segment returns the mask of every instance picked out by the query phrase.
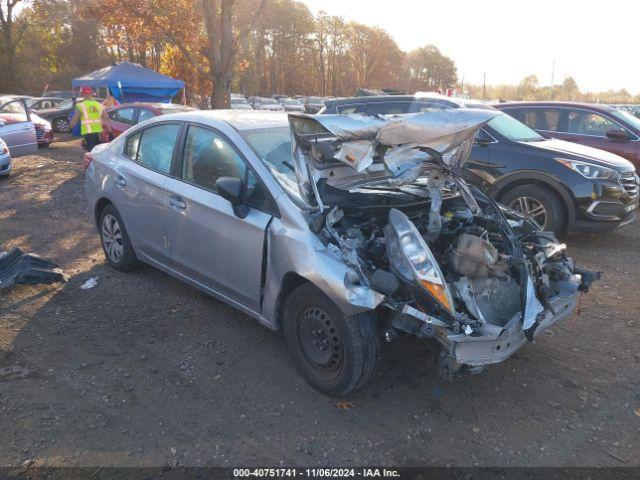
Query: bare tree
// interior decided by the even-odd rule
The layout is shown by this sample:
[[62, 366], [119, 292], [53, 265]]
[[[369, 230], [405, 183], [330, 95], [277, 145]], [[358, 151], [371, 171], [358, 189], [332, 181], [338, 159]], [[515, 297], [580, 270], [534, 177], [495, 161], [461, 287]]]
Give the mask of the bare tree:
[[2, 55], [4, 64], [0, 78], [0, 85], [2, 90], [8, 91], [12, 91], [16, 83], [16, 51], [19, 44], [26, 29], [26, 22], [21, 22], [16, 25], [14, 13], [17, 5], [25, 0], [0, 0], [0, 52]]

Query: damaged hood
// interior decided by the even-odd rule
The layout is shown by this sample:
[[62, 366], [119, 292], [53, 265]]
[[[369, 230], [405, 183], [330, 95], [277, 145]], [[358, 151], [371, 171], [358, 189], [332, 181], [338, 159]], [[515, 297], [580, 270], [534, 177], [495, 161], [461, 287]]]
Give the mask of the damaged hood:
[[425, 163], [436, 163], [452, 169], [461, 167], [469, 156], [475, 132], [497, 115], [496, 111], [480, 109], [461, 109], [435, 110], [412, 114], [376, 116], [359, 114], [345, 115], [321, 115], [289, 114], [289, 121], [292, 137], [292, 153], [300, 194], [308, 201], [315, 197], [317, 205], [321, 205], [316, 184], [322, 177], [328, 180], [368, 176], [377, 179], [388, 178], [392, 184], [399, 185], [411, 183], [419, 176]]

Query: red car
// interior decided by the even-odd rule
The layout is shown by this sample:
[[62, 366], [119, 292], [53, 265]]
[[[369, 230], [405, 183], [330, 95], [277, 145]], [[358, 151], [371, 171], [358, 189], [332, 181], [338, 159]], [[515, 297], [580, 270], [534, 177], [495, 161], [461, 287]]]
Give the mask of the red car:
[[108, 131], [110, 126], [114, 138], [134, 125], [150, 118], [161, 115], [194, 110], [193, 108], [182, 105], [166, 103], [128, 103], [106, 109], [109, 119], [106, 123], [103, 120], [103, 127], [102, 140], [106, 142], [110, 140]]
[[631, 161], [640, 172], [640, 119], [625, 111], [606, 105], [571, 102], [510, 102], [492, 105], [496, 108], [501, 110], [536, 130], [542, 135], [549, 138], [555, 138], [601, 149], [618, 155]]

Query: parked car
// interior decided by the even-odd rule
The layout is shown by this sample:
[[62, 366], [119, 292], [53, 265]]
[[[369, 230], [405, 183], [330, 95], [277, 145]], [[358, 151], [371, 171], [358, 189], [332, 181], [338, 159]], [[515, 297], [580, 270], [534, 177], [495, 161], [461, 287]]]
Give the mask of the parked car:
[[253, 110], [253, 108], [246, 99], [242, 98], [236, 98], [232, 97], [230, 100], [230, 107], [231, 109], [242, 110]]
[[109, 266], [122, 271], [134, 269], [139, 261], [148, 263], [236, 307], [271, 329], [282, 329], [287, 348], [302, 375], [314, 387], [327, 394], [343, 395], [367, 384], [376, 372], [382, 341], [408, 335], [441, 343], [440, 370], [447, 378], [505, 360], [529, 340], [574, 310], [579, 291], [587, 290], [595, 275], [577, 268], [551, 233], [544, 233], [517, 212], [502, 209], [478, 189], [469, 187], [454, 171], [462, 165], [476, 129], [499, 113], [494, 110], [453, 109], [426, 112], [417, 117], [392, 123], [375, 117], [242, 112], [227, 110], [182, 113], [156, 118], [132, 128], [110, 144], [101, 144], [85, 155], [87, 199]]
[[325, 106], [323, 97], [309, 96], [305, 98], [303, 103], [305, 108], [305, 112], [313, 114], [317, 113]]
[[37, 111], [42, 110], [54, 108], [64, 103], [69, 101], [69, 99], [62, 98], [58, 97], [32, 97], [28, 102], [29, 108]]
[[38, 144], [34, 115], [28, 109], [26, 98], [15, 98], [11, 96], [2, 96], [0, 99], [0, 137], [6, 144], [10, 151], [10, 155], [14, 158], [25, 155], [29, 155], [37, 152]]
[[[8, 176], [11, 172], [12, 163], [11, 162], [11, 155], [8, 147], [2, 138], [0, 138], [0, 177], [4, 177]], [[2, 127], [0, 123], [0, 135]]]
[[590, 104], [571, 102], [514, 102], [497, 104], [493, 105], [531, 127], [547, 138], [555, 138], [601, 149], [618, 155], [627, 159], [640, 169], [640, 119], [628, 112], [606, 105]]
[[253, 102], [249, 101], [255, 110], [278, 111], [284, 111], [283, 106], [276, 100], [272, 98], [260, 97], [253, 97]]
[[72, 99], [76, 97], [76, 95], [72, 90], [54, 91], [56, 90], [52, 91], [47, 91], [43, 92], [42, 97], [54, 97], [68, 99]]
[[[545, 230], [574, 233], [613, 230], [635, 220], [639, 196], [638, 177], [632, 164], [623, 158], [605, 151], [555, 139], [547, 139], [524, 124], [505, 114], [497, 116], [478, 131], [464, 175], [468, 181], [480, 187], [498, 201], [531, 217]], [[371, 97], [334, 100], [328, 103], [322, 114], [364, 112], [372, 115], [417, 112], [443, 108], [460, 108], [493, 109], [485, 104], [439, 96], [413, 97]]]
[[68, 133], [70, 130], [69, 126], [71, 117], [75, 111], [75, 99], [65, 99], [64, 101], [53, 107], [39, 110], [34, 109], [38, 116], [50, 122], [52, 127], [53, 131], [63, 133]]
[[289, 99], [285, 99], [282, 104], [284, 108], [285, 111], [290, 112], [305, 112], [305, 106], [299, 100], [290, 98]]
[[103, 125], [102, 141], [106, 142], [110, 140], [108, 131], [111, 130], [113, 138], [118, 136], [132, 126], [151, 118], [158, 116], [172, 113], [185, 112], [195, 110], [194, 108], [182, 105], [167, 103], [128, 103], [120, 105], [116, 107], [112, 107], [107, 110], [108, 121], [108, 125]]

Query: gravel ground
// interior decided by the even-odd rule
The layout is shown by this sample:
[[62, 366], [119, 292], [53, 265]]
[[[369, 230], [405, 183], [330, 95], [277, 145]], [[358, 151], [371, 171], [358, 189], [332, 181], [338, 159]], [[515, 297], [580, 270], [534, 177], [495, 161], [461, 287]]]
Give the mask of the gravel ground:
[[[35, 156], [16, 159], [12, 176], [0, 181], [0, 247], [18, 246], [58, 262], [71, 277], [66, 285], [19, 287], [0, 291], [0, 465], [15, 466], [27, 461], [50, 466], [279, 465], [442, 465], [519, 466], [523, 465], [640, 466], [640, 320], [638, 222], [612, 234], [568, 238], [569, 250], [582, 267], [603, 271], [603, 278], [582, 301], [581, 311], [518, 352], [506, 362], [477, 375], [446, 383], [438, 377], [434, 352], [417, 341], [404, 340], [385, 347], [383, 366], [371, 386], [339, 403], [310, 389], [296, 372], [285, 351], [282, 338], [241, 313], [150, 267], [125, 275], [106, 267], [94, 225], [87, 214], [79, 142], [62, 140]], [[97, 287], [86, 291], [79, 287], [90, 277], [97, 277]]]

